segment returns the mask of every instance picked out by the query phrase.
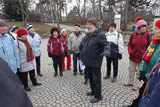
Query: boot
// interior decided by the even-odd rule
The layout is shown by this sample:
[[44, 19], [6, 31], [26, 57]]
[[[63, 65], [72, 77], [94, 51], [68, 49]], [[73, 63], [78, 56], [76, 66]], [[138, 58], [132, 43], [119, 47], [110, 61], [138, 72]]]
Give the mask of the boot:
[[62, 78], [63, 75], [62, 71], [60, 71], [60, 75]]
[[106, 75], [103, 79], [109, 79], [110, 77], [110, 75]]
[[54, 76], [55, 78], [58, 74], [59, 73], [55, 72]]
[[31, 88], [28, 87], [24, 87], [25, 91], [27, 91], [27, 92], [31, 91]]

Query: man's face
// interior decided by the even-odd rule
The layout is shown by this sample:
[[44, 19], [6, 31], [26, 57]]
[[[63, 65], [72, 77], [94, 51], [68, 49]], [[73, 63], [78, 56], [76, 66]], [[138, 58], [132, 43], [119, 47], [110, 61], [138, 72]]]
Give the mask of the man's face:
[[80, 27], [79, 26], [75, 26], [74, 29], [75, 32], [79, 32], [80, 31]]
[[109, 29], [110, 32], [112, 32], [116, 29], [112, 26], [110, 26]]
[[93, 24], [89, 23], [86, 24], [86, 29], [90, 31], [91, 30], [93, 30], [94, 26]]
[[7, 26], [6, 28], [6, 26], [2, 26], [1, 28], [0, 26], [0, 33], [6, 33]]
[[31, 34], [34, 34], [35, 30], [34, 32], [34, 28], [30, 28], [29, 31]]

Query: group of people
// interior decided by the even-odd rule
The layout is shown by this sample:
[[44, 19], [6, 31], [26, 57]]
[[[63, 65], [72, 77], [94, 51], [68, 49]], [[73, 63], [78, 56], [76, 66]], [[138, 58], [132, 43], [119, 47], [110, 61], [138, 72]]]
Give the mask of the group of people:
[[[85, 33], [81, 31], [80, 24], [75, 24], [73, 32], [69, 36], [66, 29], [62, 29], [61, 31], [56, 27], [52, 27], [50, 31], [51, 36], [49, 37], [47, 47], [48, 56], [53, 59], [54, 75], [55, 78], [59, 73], [62, 78], [64, 70], [71, 70], [71, 54], [73, 54], [73, 75], [76, 76], [79, 70], [80, 75], [83, 75], [83, 70], [85, 79], [84, 84], [88, 84], [88, 80], [89, 80], [91, 91], [86, 93], [89, 96], [95, 96], [89, 101], [92, 103], [96, 103], [102, 99], [101, 82], [101, 68], [103, 56], [106, 56], [107, 67], [107, 71], [104, 79], [111, 79], [111, 82], [116, 82], [118, 75], [118, 62], [122, 57], [124, 50], [123, 36], [117, 32], [115, 23], [111, 23], [109, 26], [109, 32], [104, 33], [97, 27], [98, 25], [96, 18], [89, 18], [87, 21]], [[143, 18], [139, 17], [136, 20], [136, 25], [135, 29], [131, 34], [128, 45], [129, 61], [129, 80], [123, 84], [126, 86], [132, 86], [133, 91], [139, 90], [139, 95], [133, 102], [133, 103], [127, 107], [149, 107], [149, 105], [156, 104], [156, 99], [160, 97], [157, 95], [159, 81], [158, 77], [160, 64], [159, 63], [160, 51], [159, 47], [160, 37], [160, 20], [156, 21], [155, 26], [154, 32], [154, 36], [152, 37], [150, 32], [147, 29], [147, 22]], [[34, 59], [36, 63], [36, 67], [37, 75], [42, 76], [40, 66], [41, 49], [40, 48], [41, 43], [41, 39], [39, 35], [34, 31], [33, 25], [28, 24], [26, 30], [13, 25], [9, 27], [8, 32], [6, 32], [7, 27], [6, 22], [0, 21], [0, 57], [9, 64], [8, 65], [13, 72], [17, 74], [23, 85], [26, 91], [31, 91], [28, 85], [28, 73], [29, 73], [33, 86], [38, 86], [42, 84], [37, 81], [35, 74]], [[142, 80], [144, 82], [140, 90], [137, 82]], [[111, 78], [111, 67], [113, 61], [113, 77]], [[67, 57], [67, 67], [65, 67], [65, 57]]]
[[34, 33], [34, 29], [32, 25], [28, 25], [27, 28], [27, 32], [26, 30], [13, 25], [9, 27], [8, 32], [7, 29], [7, 25], [4, 21], [0, 21], [0, 41], [1, 39], [0, 46], [0, 56], [2, 59], [8, 63], [8, 65], [13, 72], [18, 76], [24, 86], [24, 89], [27, 91], [31, 91], [31, 89], [28, 85], [28, 72], [33, 85], [34, 86], [38, 86], [42, 84], [38, 82], [35, 76], [34, 58], [36, 61], [37, 75], [42, 76], [41, 72], [40, 71], [40, 60], [41, 52], [40, 48], [41, 40], [39, 35], [35, 32]]

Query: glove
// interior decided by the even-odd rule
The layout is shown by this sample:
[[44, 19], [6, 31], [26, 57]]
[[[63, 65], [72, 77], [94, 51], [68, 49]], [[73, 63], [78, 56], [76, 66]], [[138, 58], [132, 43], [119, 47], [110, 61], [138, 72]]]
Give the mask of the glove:
[[52, 57], [53, 56], [49, 53], [48, 52], [48, 57]]
[[74, 52], [72, 50], [67, 50], [69, 51], [66, 53], [71, 54]]
[[141, 82], [141, 80], [146, 81], [147, 81], [145, 74], [143, 71], [140, 71], [140, 77], [138, 78]]
[[122, 54], [118, 54], [118, 57], [121, 61], [122, 57]]
[[67, 58], [68, 53], [66, 52], [65, 51], [64, 56], [66, 56]]

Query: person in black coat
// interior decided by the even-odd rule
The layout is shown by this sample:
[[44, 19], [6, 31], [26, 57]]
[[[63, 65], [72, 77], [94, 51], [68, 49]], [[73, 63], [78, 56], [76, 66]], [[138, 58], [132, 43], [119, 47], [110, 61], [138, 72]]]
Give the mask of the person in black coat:
[[90, 96], [92, 95], [95, 97], [89, 101], [92, 103], [95, 103], [101, 100], [102, 99], [101, 90], [101, 68], [103, 56], [101, 54], [103, 53], [105, 45], [107, 44], [107, 41], [105, 35], [101, 30], [96, 28], [97, 24], [97, 20], [95, 18], [91, 18], [89, 19], [88, 19], [86, 27], [87, 28], [86, 35], [84, 39], [84, 46], [81, 51], [81, 55], [82, 57], [81, 59], [85, 66], [86, 66], [86, 70], [88, 71], [89, 80], [90, 84], [91, 92], [89, 92], [86, 94]]
[[0, 74], [0, 106], [3, 107], [33, 107], [32, 103], [31, 102], [26, 93], [22, 87], [20, 81], [15, 73], [11, 71], [11, 70], [8, 66], [8, 65], [4, 60], [0, 58], [0, 69], [1, 67]]

